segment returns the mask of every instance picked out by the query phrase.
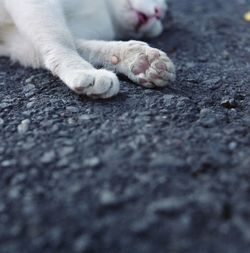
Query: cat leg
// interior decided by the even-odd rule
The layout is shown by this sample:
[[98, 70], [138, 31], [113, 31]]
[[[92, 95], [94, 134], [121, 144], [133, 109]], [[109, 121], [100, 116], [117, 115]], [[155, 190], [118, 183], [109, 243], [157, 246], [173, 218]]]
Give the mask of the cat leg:
[[89, 63], [83, 59], [77, 52], [74, 41], [64, 19], [63, 11], [58, 1], [42, 0], [44, 1], [30, 0], [5, 0], [4, 3], [6, 8], [12, 17], [19, 31], [24, 37], [28, 39], [40, 55], [44, 66], [61, 79], [72, 90], [79, 94], [85, 94], [89, 96], [105, 98], [110, 97], [118, 93], [119, 89], [119, 81], [115, 74], [110, 71], [104, 70], [97, 70]]
[[143, 86], [151, 88], [156, 87], [162, 87], [166, 86], [171, 82], [175, 80], [175, 68], [173, 63], [165, 53], [157, 49], [151, 47], [146, 43], [138, 41], [130, 41], [126, 42], [116, 41], [109, 42], [103, 41], [95, 41], [77, 40], [76, 43], [78, 52], [87, 60], [94, 65], [99, 65], [111, 70], [125, 75], [133, 81]]

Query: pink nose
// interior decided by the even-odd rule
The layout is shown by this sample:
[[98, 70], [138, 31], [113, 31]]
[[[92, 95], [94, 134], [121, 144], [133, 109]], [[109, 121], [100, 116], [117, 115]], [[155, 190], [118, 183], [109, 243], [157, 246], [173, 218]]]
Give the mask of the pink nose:
[[162, 17], [162, 13], [160, 8], [159, 7], [155, 7], [155, 17], [160, 19]]

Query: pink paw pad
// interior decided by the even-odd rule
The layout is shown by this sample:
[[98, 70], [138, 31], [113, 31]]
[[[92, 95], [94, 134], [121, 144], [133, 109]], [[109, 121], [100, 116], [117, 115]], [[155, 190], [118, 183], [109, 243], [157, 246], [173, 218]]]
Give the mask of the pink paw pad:
[[133, 69], [132, 67], [132, 72], [136, 75], [138, 75], [142, 73], [145, 73], [148, 68], [149, 68], [150, 64], [146, 55], [142, 55], [144, 56], [140, 56], [138, 61], [136, 65], [134, 65]]

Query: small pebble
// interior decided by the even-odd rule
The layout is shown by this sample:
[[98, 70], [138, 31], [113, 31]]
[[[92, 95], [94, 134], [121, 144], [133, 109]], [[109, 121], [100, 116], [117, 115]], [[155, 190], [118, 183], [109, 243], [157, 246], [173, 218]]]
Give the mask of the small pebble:
[[117, 199], [116, 200], [116, 196], [110, 191], [106, 190], [102, 192], [101, 191], [100, 197], [100, 201], [102, 205], [109, 206], [115, 204]]
[[86, 159], [84, 162], [84, 166], [91, 167], [95, 167], [99, 165], [100, 163], [100, 159], [97, 157], [92, 157], [94, 158]]
[[30, 83], [26, 85], [25, 85], [23, 89], [24, 92], [27, 93], [34, 90], [35, 89], [35, 85]]
[[235, 108], [237, 106], [236, 103], [235, 99], [227, 97], [226, 97], [222, 99], [221, 104], [222, 106], [228, 109]]
[[26, 119], [22, 121], [21, 124], [19, 124], [17, 128], [18, 132], [18, 133], [22, 134], [28, 131], [30, 123], [30, 120], [28, 119]]
[[245, 13], [244, 18], [245, 21], [250, 22], [250, 11], [249, 11]]
[[155, 215], [148, 215], [145, 217], [141, 218], [134, 223], [132, 224], [131, 228], [132, 232], [139, 235], [141, 234], [145, 234], [150, 231], [152, 225], [153, 226], [157, 221], [157, 219]]
[[40, 160], [42, 163], [47, 164], [51, 162], [55, 159], [55, 155], [56, 156], [54, 151], [49, 151], [43, 154], [45, 155], [42, 156]]
[[231, 142], [231, 144], [230, 142], [228, 146], [231, 151], [235, 150], [237, 147], [237, 143], [235, 142]]
[[5, 160], [1, 162], [1, 166], [4, 167], [8, 167], [12, 166], [16, 164], [16, 161], [14, 160]]
[[70, 125], [72, 125], [76, 123], [76, 121], [72, 118], [70, 118], [67, 120]]
[[27, 177], [28, 176], [24, 173], [18, 173], [12, 178], [11, 183], [12, 185], [16, 185], [21, 183], [25, 181]]
[[30, 108], [34, 107], [35, 102], [32, 101], [32, 102], [27, 103], [26, 108], [28, 109], [32, 109]]
[[87, 114], [82, 114], [84, 115], [81, 115], [78, 117], [79, 121], [88, 121], [92, 119], [97, 118], [95, 116]]
[[18, 199], [20, 196], [20, 188], [17, 186], [13, 187], [11, 187], [8, 193], [8, 197], [11, 199]]
[[73, 147], [64, 147], [60, 149], [60, 156], [63, 157], [68, 155], [74, 152], [75, 148]]
[[149, 211], [152, 212], [160, 214], [166, 213], [165, 214], [175, 213], [182, 210], [187, 205], [188, 201], [182, 198], [172, 197], [169, 198], [161, 199], [151, 203], [151, 204], [149, 207]]
[[90, 246], [91, 240], [88, 235], [84, 235], [79, 237], [78, 237], [74, 243], [74, 248], [75, 252], [79, 252], [81, 253], [87, 251]]
[[4, 123], [4, 121], [1, 117], [0, 119], [0, 125], [3, 125]]
[[237, 115], [237, 110], [233, 108], [228, 111], [228, 115], [232, 117], [236, 117]]
[[67, 106], [66, 109], [66, 111], [73, 113], [78, 113], [79, 112], [79, 108], [72, 106]]
[[32, 76], [28, 78], [25, 80], [25, 84], [26, 83], [28, 84], [32, 82], [35, 77], [36, 76]]
[[0, 109], [3, 109], [1, 110], [11, 107], [11, 104], [3, 102], [4, 103], [0, 103]]
[[5, 209], [6, 208], [5, 203], [0, 202], [0, 212], [3, 212]]

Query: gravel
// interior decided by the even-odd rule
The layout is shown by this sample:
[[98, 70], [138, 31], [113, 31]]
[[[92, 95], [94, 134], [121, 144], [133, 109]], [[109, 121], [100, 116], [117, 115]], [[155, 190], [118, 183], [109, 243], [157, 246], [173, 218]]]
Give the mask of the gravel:
[[250, 178], [250, 78], [249, 59], [250, 23], [244, 22], [243, 15], [250, 7], [250, 1], [228, 0], [202, 0], [184, 1], [173, 1], [171, 18], [166, 23], [166, 32], [158, 38], [148, 41], [154, 46], [167, 52], [176, 64], [178, 77], [176, 82], [168, 88], [152, 90], [141, 88], [121, 78], [121, 92], [117, 97], [107, 100], [93, 100], [73, 93], [47, 71], [27, 69], [12, 63], [7, 58], [0, 58], [0, 250], [4, 253], [84, 252], [121, 253], [150, 253], [154, 252], [203, 253], [219, 252], [236, 253], [250, 252], [250, 206], [249, 202]]
[[18, 128], [18, 133], [22, 134], [28, 131], [30, 123], [30, 120], [28, 119], [24, 119], [26, 120], [22, 120], [22, 122], [18, 125], [17, 130]]

